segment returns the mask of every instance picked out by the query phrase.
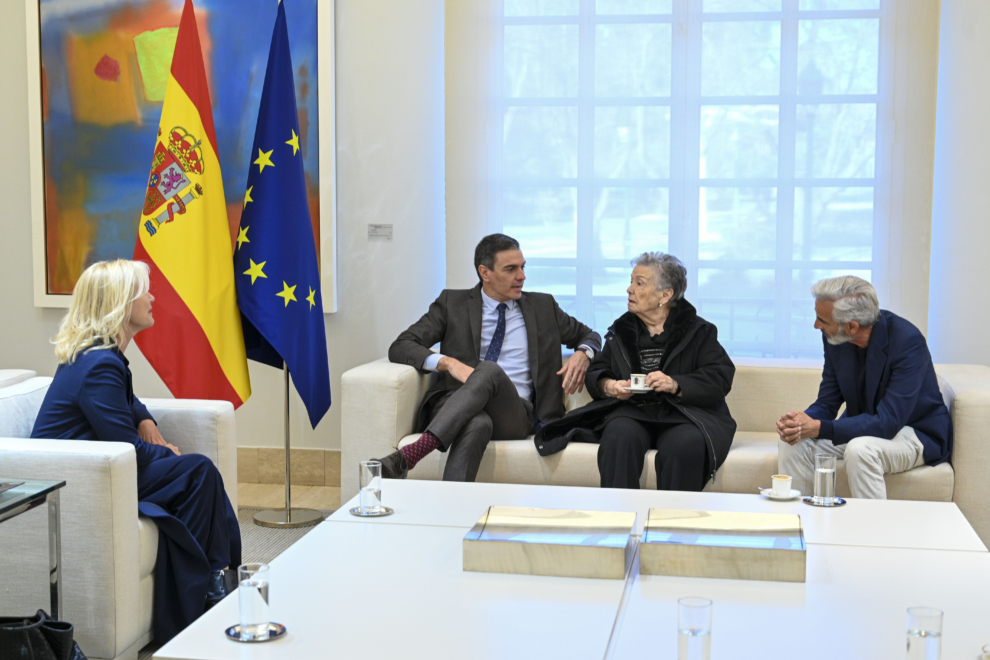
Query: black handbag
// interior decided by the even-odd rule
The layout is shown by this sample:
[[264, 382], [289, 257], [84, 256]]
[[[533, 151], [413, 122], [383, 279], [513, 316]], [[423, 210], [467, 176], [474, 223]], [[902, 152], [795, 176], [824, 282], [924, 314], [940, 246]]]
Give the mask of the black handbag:
[[34, 617], [0, 617], [0, 660], [87, 660], [73, 637], [73, 627], [71, 623], [52, 620], [44, 610], [39, 610]]

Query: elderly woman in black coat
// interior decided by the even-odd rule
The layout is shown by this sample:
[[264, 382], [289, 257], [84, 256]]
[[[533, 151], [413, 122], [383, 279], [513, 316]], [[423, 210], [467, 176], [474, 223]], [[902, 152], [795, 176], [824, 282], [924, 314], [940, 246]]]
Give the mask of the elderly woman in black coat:
[[[639, 488], [646, 452], [654, 446], [657, 450], [655, 461], [658, 489], [700, 491], [727, 457], [736, 427], [725, 401], [736, 369], [717, 339], [717, 327], [698, 316], [695, 308], [683, 297], [687, 286], [686, 269], [674, 255], [648, 251], [632, 261], [633, 268], [628, 294], [628, 312], [617, 319], [606, 335], [606, 344], [588, 367], [585, 383], [594, 401], [538, 431], [535, 442], [541, 456], [560, 452], [570, 440], [599, 443], [598, 462], [602, 487]], [[631, 392], [631, 374], [646, 374], [647, 392]]]

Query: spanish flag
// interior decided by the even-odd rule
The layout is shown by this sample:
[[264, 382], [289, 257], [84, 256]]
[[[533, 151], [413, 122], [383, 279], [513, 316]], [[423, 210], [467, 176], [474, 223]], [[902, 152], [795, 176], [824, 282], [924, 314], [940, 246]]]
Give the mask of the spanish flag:
[[176, 398], [218, 399], [230, 401], [237, 408], [250, 396], [251, 391], [233, 271], [232, 241], [228, 222], [209, 92], [192, 2], [185, 0], [177, 37], [133, 259], [147, 262], [151, 269], [151, 291], [156, 299], [154, 307], [155, 325], [134, 337], [141, 350]]

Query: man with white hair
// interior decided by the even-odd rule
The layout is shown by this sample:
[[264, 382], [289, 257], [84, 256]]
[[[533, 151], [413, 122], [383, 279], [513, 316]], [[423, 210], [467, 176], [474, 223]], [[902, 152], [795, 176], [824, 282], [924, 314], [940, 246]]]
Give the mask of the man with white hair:
[[[942, 398], [926, 340], [916, 326], [893, 313], [880, 309], [876, 291], [870, 283], [853, 275], [820, 280], [811, 288], [815, 299], [816, 320], [813, 326], [823, 332], [824, 370], [817, 400], [807, 410], [786, 412], [776, 424], [780, 436], [778, 470], [793, 477], [794, 488], [809, 493], [816, 453], [829, 453], [845, 460], [851, 495], [857, 498], [886, 499], [885, 474], [900, 473], [925, 464], [933, 466], [948, 460], [952, 447], [951, 419]], [[843, 402], [847, 407], [841, 417], [836, 417]]]

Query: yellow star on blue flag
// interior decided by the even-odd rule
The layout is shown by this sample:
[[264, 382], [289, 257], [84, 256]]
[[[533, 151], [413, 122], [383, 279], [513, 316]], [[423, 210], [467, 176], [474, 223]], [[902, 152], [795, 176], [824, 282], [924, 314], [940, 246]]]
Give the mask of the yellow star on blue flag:
[[331, 401], [328, 359], [318, 262], [303, 168], [304, 147], [299, 129], [284, 3], [279, 2], [251, 155], [258, 155], [249, 171], [241, 225], [244, 229], [234, 256], [236, 271], [252, 277], [238, 276], [238, 302], [241, 312], [248, 358], [280, 368], [286, 364], [314, 428], [328, 411]]

